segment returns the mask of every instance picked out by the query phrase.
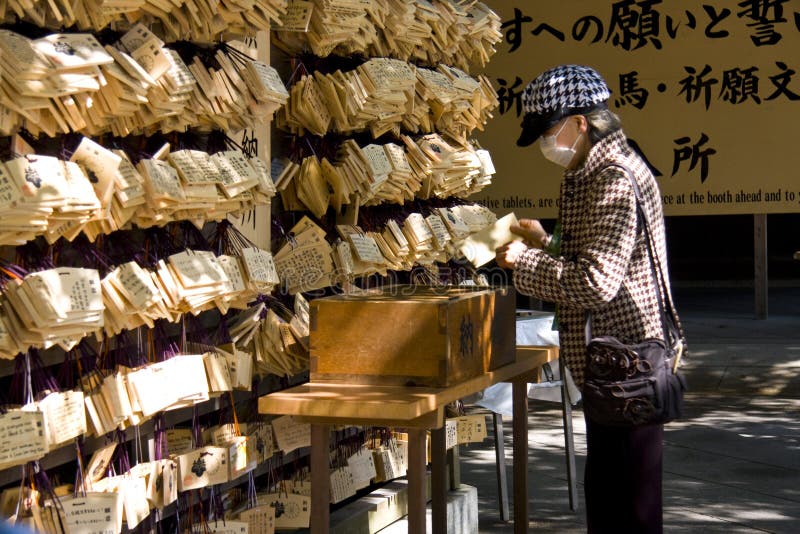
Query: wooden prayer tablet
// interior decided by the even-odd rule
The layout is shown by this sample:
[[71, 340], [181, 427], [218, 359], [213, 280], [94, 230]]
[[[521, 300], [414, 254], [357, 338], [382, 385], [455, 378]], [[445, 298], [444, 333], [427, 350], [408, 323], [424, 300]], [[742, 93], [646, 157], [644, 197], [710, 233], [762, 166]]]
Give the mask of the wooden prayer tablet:
[[327, 185], [323, 176], [322, 171], [316, 156], [311, 156], [304, 159], [301, 165], [299, 173], [295, 180], [298, 199], [318, 218], [322, 218], [328, 209], [330, 197]]
[[57, 70], [78, 69], [112, 63], [113, 59], [103, 48], [92, 34], [52, 34], [32, 42], [33, 48], [48, 60]]
[[375, 205], [385, 203], [403, 204], [416, 198], [433, 198], [466, 197], [482, 189], [490, 183], [494, 169], [488, 151], [476, 149], [472, 144], [449, 143], [436, 133], [417, 138], [402, 136], [403, 146], [392, 143], [360, 146], [352, 139], [345, 140], [340, 146], [334, 161], [323, 158], [321, 162], [313, 155], [304, 159], [298, 171], [294, 170], [296, 165], [286, 160], [273, 162], [273, 171], [278, 177], [277, 188], [286, 189], [287, 177], [291, 173], [298, 201], [318, 217], [322, 217], [330, 204], [340, 213], [342, 207], [356, 199], [359, 205]]
[[22, 409], [13, 409], [0, 415], [0, 442], [2, 446], [0, 454], [0, 468], [6, 468], [17, 465], [22, 465], [30, 461], [38, 460], [45, 456], [49, 449], [46, 437], [43, 431], [44, 423], [44, 415], [40, 410], [30, 411]]
[[9, 283], [0, 300], [0, 357], [9, 358], [28, 347], [45, 348], [58, 344], [68, 351], [85, 336], [102, 332], [115, 336], [125, 329], [131, 330], [146, 325], [152, 328], [156, 320], [163, 319], [174, 322], [184, 313], [196, 313], [216, 307], [224, 313], [232, 307], [244, 309], [257, 294], [269, 292], [280, 282], [271, 255], [257, 249], [244, 248], [238, 254], [215, 256], [212, 252], [187, 250], [159, 262], [158, 267], [151, 271], [129, 261], [113, 269], [100, 281], [96, 269], [62, 268], [35, 272], [18, 281]]
[[454, 206], [449, 210], [463, 221], [469, 227], [469, 231], [472, 233], [482, 230], [487, 227], [492, 225], [497, 221], [497, 216], [489, 209], [479, 204], [466, 204], [462, 205]]
[[521, 240], [521, 238], [511, 233], [510, 226], [518, 223], [515, 214], [511, 213], [498, 220], [491, 226], [477, 233], [471, 235], [461, 243], [460, 249], [467, 260], [477, 267], [484, 265], [495, 258], [495, 250], [499, 247], [515, 240]]
[[318, 289], [332, 285], [331, 278], [334, 268], [334, 264], [331, 255], [332, 250], [330, 245], [325, 239], [325, 231], [311, 221], [308, 217], [304, 217], [291, 231], [292, 238], [276, 253], [274, 260], [279, 277], [292, 294], [313, 289]]
[[123, 136], [161, 131], [184, 131], [191, 127], [239, 130], [267, 122], [287, 100], [289, 95], [275, 70], [230, 46], [216, 49], [213, 66], [205, 66], [197, 56], [189, 66], [156, 35], [138, 24], [126, 32], [116, 46], [101, 46], [91, 34], [52, 34], [33, 41], [8, 30], [0, 30], [0, 104], [4, 105], [0, 121], [2, 132], [13, 133], [23, 126], [34, 135], [79, 132], [95, 136], [107, 133]]
[[412, 59], [426, 65], [448, 64], [467, 70], [472, 66], [483, 67], [495, 52], [495, 45], [502, 40], [501, 18], [482, 2], [457, 2], [442, 0], [373, 0], [358, 3], [345, 0], [292, 1], [290, 8], [282, 19], [283, 25], [273, 29], [272, 40], [275, 45], [294, 56], [309, 50], [318, 57], [326, 57], [331, 54], [346, 56], [355, 55], [396, 58], [406, 61]]
[[242, 339], [237, 342], [237, 346], [255, 355], [255, 364], [258, 371], [273, 374], [291, 376], [308, 368], [308, 357], [306, 349], [301, 349], [296, 337], [291, 331], [290, 325], [282, 319], [272, 310], [268, 310], [265, 319], [258, 321]]
[[304, 76], [290, 88], [289, 106], [284, 106], [278, 116], [278, 125], [296, 134], [310, 133], [323, 136], [328, 132], [348, 133], [368, 130], [376, 138], [388, 132], [399, 136], [401, 131], [422, 133], [439, 132], [463, 144], [467, 143], [467, 136], [476, 128], [482, 128], [498, 105], [497, 95], [486, 78], [473, 79], [465, 72], [452, 67], [440, 66], [435, 70], [417, 68], [403, 61], [385, 58], [372, 58], [355, 69], [347, 72], [338, 71], [328, 74], [316, 73]]
[[[92, 30], [99, 31], [114, 23], [123, 27], [135, 21], [134, 29], [156, 28], [167, 41], [188, 40], [208, 43], [220, 41], [222, 37], [234, 35], [247, 36], [259, 31], [268, 31], [286, 12], [287, 0], [249, 0], [227, 3], [211, 2], [207, 0], [191, 0], [179, 3], [160, 0], [93, 0], [34, 2], [12, 0], [3, 4], [0, 15], [13, 15], [42, 27], [53, 29], [77, 26], [82, 31]], [[143, 35], [143, 31], [136, 32]]]
[[91, 269], [69, 268], [63, 267], [31, 273], [18, 283], [9, 284], [2, 300], [6, 320], [5, 324], [20, 345], [47, 348], [58, 344], [68, 351], [83, 337], [103, 327], [103, 308], [98, 271]]
[[51, 244], [62, 237], [71, 240], [83, 233], [93, 241], [100, 235], [129, 227], [132, 222], [141, 227], [161, 225], [173, 220], [195, 220], [199, 224], [212, 220], [223, 220], [228, 214], [244, 212], [257, 204], [268, 203], [276, 191], [265, 162], [255, 158], [248, 158], [238, 151], [229, 151], [213, 156], [198, 150], [165, 151], [165, 161], [157, 159], [143, 159], [136, 167], [122, 150], [109, 150], [85, 137], [68, 161], [32, 153], [0, 164], [0, 244], [21, 244], [42, 234]]

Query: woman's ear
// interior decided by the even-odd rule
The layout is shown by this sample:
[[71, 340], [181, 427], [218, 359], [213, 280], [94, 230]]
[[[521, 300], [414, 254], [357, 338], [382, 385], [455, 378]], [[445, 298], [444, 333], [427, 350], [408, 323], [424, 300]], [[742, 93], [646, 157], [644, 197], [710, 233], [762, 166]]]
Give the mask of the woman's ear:
[[582, 134], [587, 132], [588, 130], [588, 122], [585, 116], [581, 115], [576, 115], [575, 114], [574, 119], [578, 121], [578, 131]]

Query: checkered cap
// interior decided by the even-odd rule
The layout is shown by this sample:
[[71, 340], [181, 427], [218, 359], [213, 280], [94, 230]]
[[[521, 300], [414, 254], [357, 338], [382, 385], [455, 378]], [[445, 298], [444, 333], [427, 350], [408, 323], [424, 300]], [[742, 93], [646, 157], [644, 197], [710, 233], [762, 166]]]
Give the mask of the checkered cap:
[[566, 116], [586, 113], [605, 106], [610, 96], [610, 91], [605, 81], [598, 72], [589, 67], [577, 65], [560, 65], [544, 72], [528, 84], [522, 95], [524, 117], [522, 125], [522, 134], [517, 142], [518, 146], [527, 146], [534, 142], [542, 133]]

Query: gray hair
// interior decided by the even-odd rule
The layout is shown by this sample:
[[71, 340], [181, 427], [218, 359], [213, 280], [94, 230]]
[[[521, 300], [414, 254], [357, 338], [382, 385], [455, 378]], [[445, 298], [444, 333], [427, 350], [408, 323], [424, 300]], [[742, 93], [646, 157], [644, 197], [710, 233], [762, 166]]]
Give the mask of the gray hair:
[[588, 124], [588, 136], [591, 143], [593, 145], [600, 141], [600, 140], [622, 128], [621, 120], [616, 114], [606, 108], [603, 108], [584, 114]]

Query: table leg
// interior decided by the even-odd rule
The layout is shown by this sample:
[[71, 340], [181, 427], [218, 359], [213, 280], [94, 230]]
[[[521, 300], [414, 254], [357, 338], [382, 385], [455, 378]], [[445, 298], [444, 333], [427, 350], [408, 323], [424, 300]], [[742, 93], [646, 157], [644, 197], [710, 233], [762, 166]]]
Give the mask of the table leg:
[[578, 500], [576, 472], [575, 453], [572, 420], [572, 411], [566, 379], [566, 369], [563, 362], [563, 359], [559, 359], [559, 364], [561, 380], [562, 415], [565, 443], [565, 449], [569, 494], [569, 500], [570, 508], [573, 512], [577, 510]]
[[324, 424], [311, 424], [311, 451], [310, 455], [311, 473], [311, 511], [310, 530], [311, 534], [325, 534], [329, 533], [330, 511], [330, 473], [329, 469], [330, 461], [329, 453], [330, 439], [330, 425]]
[[455, 445], [447, 451], [448, 474], [449, 484], [449, 490], [454, 491], [458, 490], [461, 486], [460, 457], [460, 452], [459, 445]]
[[432, 468], [431, 495], [432, 519], [432, 532], [447, 532], [447, 461], [446, 434], [445, 427], [431, 430], [431, 464]]
[[408, 482], [408, 532], [419, 533], [426, 533], [426, 430], [418, 428], [408, 428], [409, 446], [408, 470], [407, 474]]
[[509, 512], [509, 503], [507, 485], [504, 439], [504, 432], [502, 414], [498, 413], [493, 413], [493, 422], [495, 446], [496, 463], [498, 494], [500, 515], [502, 521], [509, 521], [510, 517]]
[[514, 497], [514, 534], [526, 533], [528, 526], [528, 410], [527, 383], [523, 381], [514, 381], [512, 385], [513, 417], [513, 475]]

